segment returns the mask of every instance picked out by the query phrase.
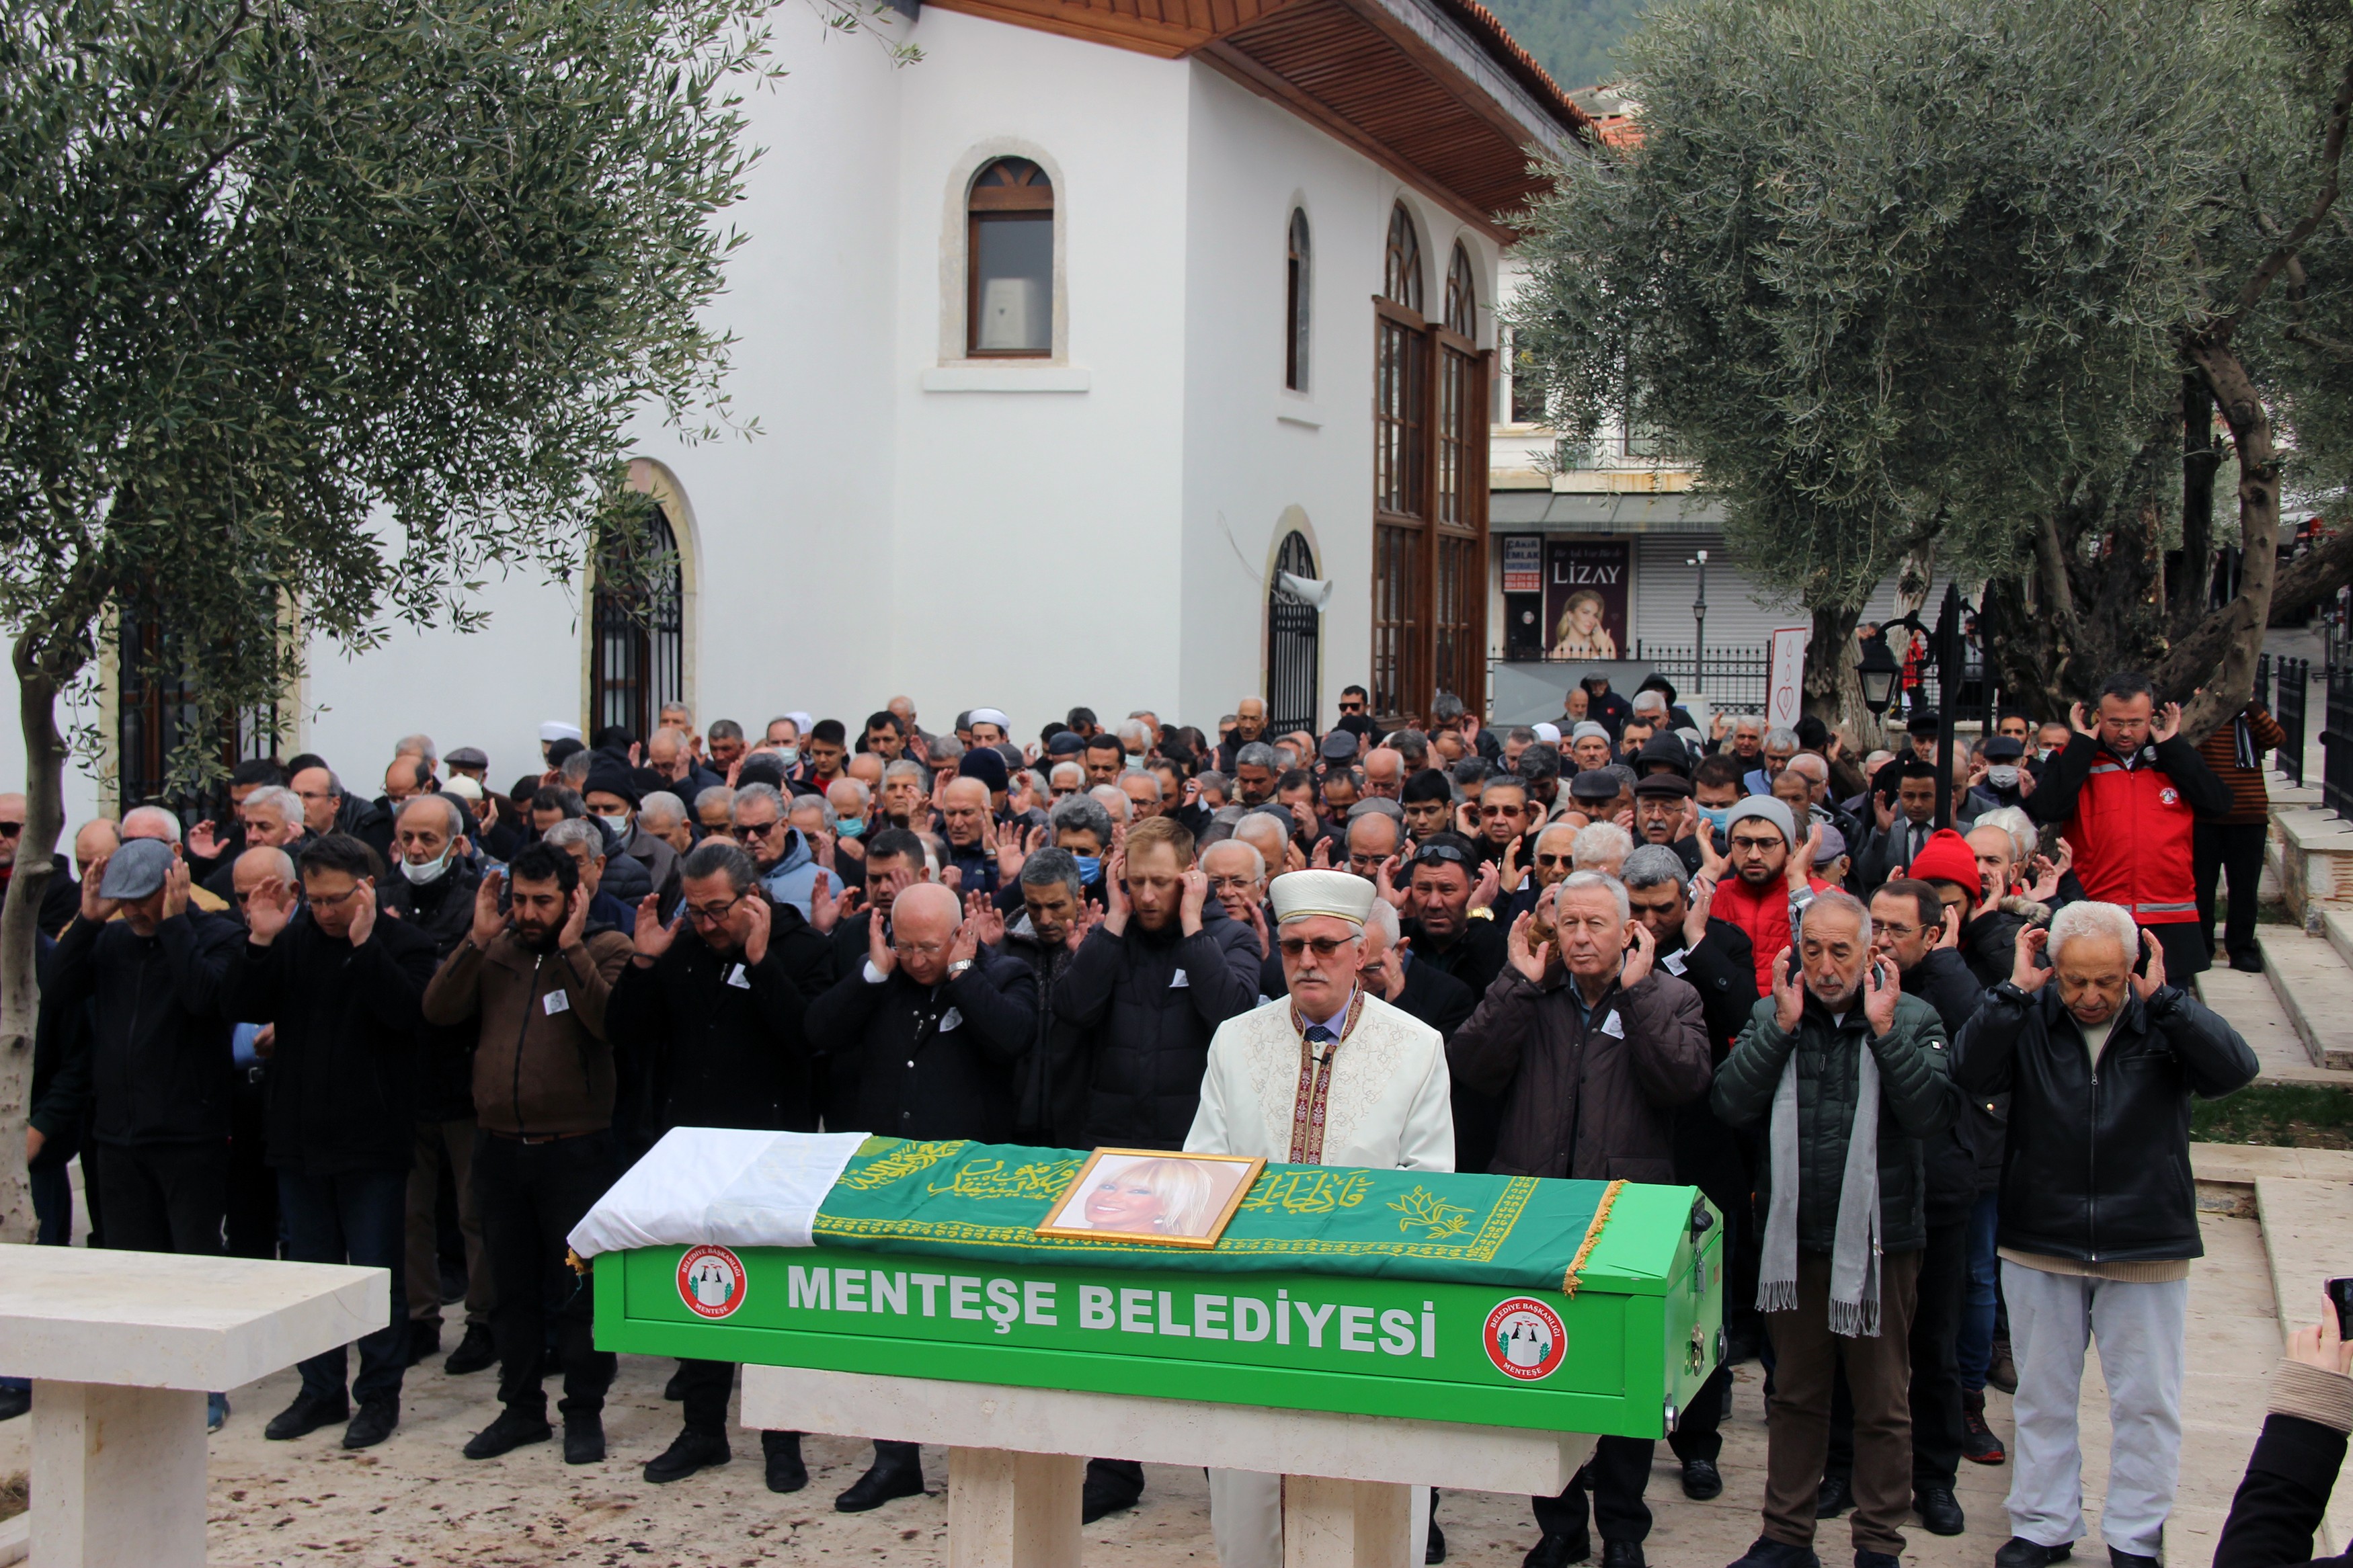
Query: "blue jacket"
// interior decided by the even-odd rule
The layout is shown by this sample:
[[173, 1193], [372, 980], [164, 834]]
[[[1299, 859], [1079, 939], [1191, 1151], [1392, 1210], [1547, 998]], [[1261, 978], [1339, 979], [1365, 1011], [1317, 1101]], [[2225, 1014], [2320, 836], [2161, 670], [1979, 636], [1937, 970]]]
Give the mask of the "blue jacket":
[[797, 829], [786, 828], [786, 849], [777, 863], [762, 874], [762, 884], [773, 902], [793, 906], [806, 919], [809, 918], [813, 885], [818, 869], [806, 837]]

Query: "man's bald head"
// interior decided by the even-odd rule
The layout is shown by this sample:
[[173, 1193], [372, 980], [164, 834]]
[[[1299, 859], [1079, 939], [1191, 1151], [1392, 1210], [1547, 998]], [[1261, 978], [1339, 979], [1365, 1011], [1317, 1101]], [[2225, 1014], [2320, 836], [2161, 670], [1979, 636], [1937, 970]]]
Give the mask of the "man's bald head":
[[268, 880], [274, 879], [288, 886], [295, 885], [296, 870], [292, 858], [281, 848], [274, 847], [257, 847], [241, 852], [233, 864], [232, 876], [234, 890], [240, 907], [251, 893]]
[[1366, 794], [1392, 799], [1397, 798], [1404, 780], [1404, 760], [1401, 752], [1393, 748], [1381, 745], [1366, 753], [1362, 764]]
[[92, 862], [111, 854], [121, 843], [121, 836], [117, 824], [111, 819], [98, 818], [85, 824], [73, 837], [72, 852], [78, 875], [85, 875]]
[[900, 890], [892, 908], [894, 929], [913, 927], [934, 935], [952, 931], [962, 921], [961, 907], [954, 890], [939, 884], [920, 881]]

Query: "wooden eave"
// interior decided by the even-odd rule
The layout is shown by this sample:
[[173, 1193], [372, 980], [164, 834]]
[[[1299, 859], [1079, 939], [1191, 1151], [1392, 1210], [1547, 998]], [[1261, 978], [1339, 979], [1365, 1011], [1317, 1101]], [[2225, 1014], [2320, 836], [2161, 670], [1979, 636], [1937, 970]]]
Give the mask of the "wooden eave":
[[1168, 58], [1193, 58], [1326, 131], [1501, 241], [1514, 237], [1510, 220], [1546, 184], [1529, 166], [1539, 153], [1558, 156], [1593, 137], [1593, 124], [1476, 0], [930, 0], [949, 9]]

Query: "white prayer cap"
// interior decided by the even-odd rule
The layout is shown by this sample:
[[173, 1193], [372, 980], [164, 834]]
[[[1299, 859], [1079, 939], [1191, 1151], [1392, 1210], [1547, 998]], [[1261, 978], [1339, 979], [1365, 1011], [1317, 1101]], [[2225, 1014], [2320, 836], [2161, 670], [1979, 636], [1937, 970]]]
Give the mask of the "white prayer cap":
[[1373, 882], [1342, 870], [1299, 870], [1279, 876], [1268, 886], [1278, 925], [1308, 917], [1333, 917], [1345, 921], [1361, 930], [1368, 918], [1377, 891]]
[[539, 726], [539, 739], [543, 743], [550, 743], [561, 740], [581, 741], [583, 737], [579, 727], [559, 721], [545, 721]]
[[1547, 722], [1537, 722], [1531, 727], [1539, 742], [1549, 744], [1557, 744], [1561, 738], [1560, 731], [1556, 725]]
[[798, 733], [805, 735], [813, 726], [815, 721], [813, 716], [806, 710], [791, 710], [780, 716], [793, 721]]
[[984, 722], [996, 724], [1001, 730], [1009, 733], [1011, 726], [1009, 718], [1001, 710], [991, 708], [977, 708], [969, 711], [969, 721], [975, 724]]

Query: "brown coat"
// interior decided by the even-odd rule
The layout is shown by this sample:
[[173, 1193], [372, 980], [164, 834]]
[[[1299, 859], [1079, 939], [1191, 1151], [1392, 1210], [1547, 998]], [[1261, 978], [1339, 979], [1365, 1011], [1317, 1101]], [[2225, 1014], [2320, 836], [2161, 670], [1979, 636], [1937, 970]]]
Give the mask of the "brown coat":
[[[423, 1014], [430, 1023], [450, 1026], [479, 1018], [480, 1027], [473, 1057], [473, 1100], [480, 1126], [493, 1132], [533, 1137], [595, 1131], [611, 1125], [617, 1079], [612, 1048], [605, 1035], [605, 1014], [612, 985], [633, 952], [631, 939], [610, 928], [588, 932], [581, 944], [558, 952], [535, 953], [510, 929], [494, 939], [487, 953], [462, 941], [437, 972], [423, 995]], [[548, 1011], [546, 997], [557, 993], [566, 1000], [555, 1012]]]
[[[1624, 990], [1614, 982], [1586, 1021], [1567, 990], [1568, 978], [1556, 963], [1540, 988], [1507, 964], [1449, 1045], [1449, 1067], [1458, 1079], [1481, 1091], [1504, 1096], [1503, 1121], [1491, 1170], [1498, 1173], [1665, 1184], [1674, 1182], [1673, 1109], [1706, 1094], [1711, 1081], [1711, 1053], [1699, 994], [1683, 980], [1659, 971]], [[1622, 1034], [1609, 1032], [1613, 1017]]]

